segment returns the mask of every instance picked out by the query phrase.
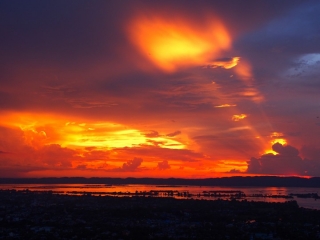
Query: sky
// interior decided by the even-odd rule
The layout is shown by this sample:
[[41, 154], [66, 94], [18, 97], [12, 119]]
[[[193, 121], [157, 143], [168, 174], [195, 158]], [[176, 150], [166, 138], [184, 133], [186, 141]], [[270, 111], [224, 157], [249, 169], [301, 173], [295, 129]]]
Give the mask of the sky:
[[206, 1], [106, 1], [19, 0], [0, 2], [0, 177], [151, 177], [212, 178], [217, 177], [266, 175], [289, 176], [320, 176], [320, 1], [278, 0], [258, 1], [254, 0]]

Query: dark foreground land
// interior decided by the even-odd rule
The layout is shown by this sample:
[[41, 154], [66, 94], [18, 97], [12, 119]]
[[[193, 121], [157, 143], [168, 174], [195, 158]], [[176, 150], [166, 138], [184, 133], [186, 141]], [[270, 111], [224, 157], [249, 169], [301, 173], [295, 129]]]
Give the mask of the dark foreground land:
[[283, 203], [265, 203], [261, 202], [217, 200], [213, 201], [199, 200], [179, 200], [171, 198], [139, 197], [104, 197], [59, 195], [50, 193], [37, 193], [26, 191], [1, 190], [0, 195], [0, 239], [132, 239], [320, 239], [320, 211], [301, 208], [294, 201]]

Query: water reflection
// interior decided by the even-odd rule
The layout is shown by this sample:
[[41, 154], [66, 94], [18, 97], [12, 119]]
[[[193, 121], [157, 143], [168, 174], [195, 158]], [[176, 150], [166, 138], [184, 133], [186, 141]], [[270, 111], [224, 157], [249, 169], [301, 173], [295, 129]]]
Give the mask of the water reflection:
[[320, 199], [317, 199], [319, 188], [304, 188], [270, 187], [229, 187], [195, 186], [165, 185], [126, 185], [92, 184], [0, 184], [0, 189], [8, 189], [36, 191], [51, 191], [58, 194], [79, 195], [108, 196], [116, 196], [120, 197], [124, 196], [165, 197], [173, 197], [179, 199], [189, 199], [187, 198], [212, 200], [217, 199], [233, 199], [253, 201], [276, 202], [283, 202], [291, 200], [296, 200], [299, 206], [309, 208], [320, 209]]

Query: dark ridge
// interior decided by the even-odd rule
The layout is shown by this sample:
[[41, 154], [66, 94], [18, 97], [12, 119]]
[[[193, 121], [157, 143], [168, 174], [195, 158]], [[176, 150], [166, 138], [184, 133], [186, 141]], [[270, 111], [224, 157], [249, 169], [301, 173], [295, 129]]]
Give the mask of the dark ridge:
[[182, 185], [205, 186], [233, 186], [272, 187], [320, 187], [320, 177], [315, 177], [311, 178], [289, 177], [263, 176], [256, 176], [252, 177], [230, 177], [218, 178], [196, 179], [170, 178], [99, 178], [70, 177], [54, 178], [0, 178], [0, 184], [136, 184], [159, 185]]

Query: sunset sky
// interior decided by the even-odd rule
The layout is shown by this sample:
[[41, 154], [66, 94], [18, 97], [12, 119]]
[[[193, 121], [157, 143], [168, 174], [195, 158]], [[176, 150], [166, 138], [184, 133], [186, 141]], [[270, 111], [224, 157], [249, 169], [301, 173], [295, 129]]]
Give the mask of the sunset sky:
[[101, 177], [169, 177], [198, 178], [257, 175], [291, 175], [320, 176], [320, 1], [283, 0], [175, 1], [67, 1], [63, 0], [35, 1], [0, 1], [0, 177], [60, 177], [64, 176]]

